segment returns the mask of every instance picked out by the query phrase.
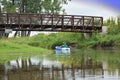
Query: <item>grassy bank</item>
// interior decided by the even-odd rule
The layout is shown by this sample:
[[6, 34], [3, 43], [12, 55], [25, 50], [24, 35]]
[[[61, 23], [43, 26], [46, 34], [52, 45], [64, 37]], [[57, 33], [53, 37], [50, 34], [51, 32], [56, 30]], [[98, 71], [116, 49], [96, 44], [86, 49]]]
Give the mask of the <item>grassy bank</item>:
[[119, 34], [111, 35], [112, 34], [103, 35], [103, 36], [98, 33], [93, 33], [90, 39], [85, 39], [83, 33], [53, 33], [48, 35], [42, 34], [40, 34], [36, 36], [25, 38], [15, 39], [11, 40], [11, 43], [14, 43], [20, 45], [26, 45], [30, 47], [42, 48], [47, 49], [54, 49], [56, 45], [61, 45], [64, 43], [62, 42], [67, 42], [68, 45], [76, 44], [77, 46], [77, 48], [95, 48], [99, 47], [97, 48], [101, 47], [99, 48], [110, 47], [114, 47], [119, 48], [120, 46], [120, 38]]
[[39, 55], [37, 56], [44, 55], [46, 53], [47, 56], [50, 52], [51, 54], [51, 50], [39, 47], [31, 46], [29, 45], [25, 42], [23, 41], [28, 41], [28, 43], [30, 38], [26, 38], [28, 37], [24, 38], [15, 38], [1, 39], [0, 42], [0, 63], [3, 63], [10, 60], [14, 59], [18, 59], [20, 57], [24, 59], [24, 58], [28, 58], [32, 56], [36, 56]]
[[44, 34], [40, 34], [36, 36], [30, 37], [17, 38], [1, 39], [0, 42], [0, 53], [17, 53], [22, 52], [22, 53], [26, 52], [30, 53], [28, 52], [49, 52], [49, 49], [54, 49], [56, 45], [61, 45], [64, 43], [62, 42], [67, 42], [68, 45], [76, 44], [77, 46], [77, 48], [95, 48], [99, 47], [97, 48], [113, 47], [119, 48], [120, 46], [120, 38], [119, 34], [114, 35], [108, 34], [103, 36], [98, 33], [93, 33], [90, 39], [85, 39], [83, 35], [83, 33], [53, 33], [48, 35]]
[[28, 41], [28, 38], [10, 38], [8, 39], [1, 39], [0, 42], [0, 53], [19, 53], [23, 52], [21, 53], [31, 52], [29, 53], [36, 52], [47, 52], [50, 50], [46, 49], [40, 47], [30, 46], [26, 43], [23, 41]]

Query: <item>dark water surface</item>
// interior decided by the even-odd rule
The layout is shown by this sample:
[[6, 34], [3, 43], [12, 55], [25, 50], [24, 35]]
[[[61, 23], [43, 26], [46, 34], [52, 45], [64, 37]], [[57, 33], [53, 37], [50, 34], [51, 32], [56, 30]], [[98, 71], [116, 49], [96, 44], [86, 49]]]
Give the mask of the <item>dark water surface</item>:
[[76, 51], [72, 51], [70, 55], [57, 55], [53, 54], [50, 56], [44, 56], [40, 57], [38, 56], [34, 56], [28, 59], [24, 60], [23, 61], [20, 57], [18, 60], [12, 60], [3, 64], [0, 65], [0, 80], [120, 80], [120, 50], [74, 50]]

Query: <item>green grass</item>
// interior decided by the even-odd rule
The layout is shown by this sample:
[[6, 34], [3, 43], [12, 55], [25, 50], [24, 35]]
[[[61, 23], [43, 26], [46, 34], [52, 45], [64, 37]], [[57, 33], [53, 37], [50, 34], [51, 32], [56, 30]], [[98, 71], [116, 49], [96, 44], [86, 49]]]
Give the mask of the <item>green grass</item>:
[[[50, 52], [48, 51], [50, 50], [39, 47], [33, 46], [28, 45], [25, 41], [30, 41], [26, 38], [15, 38], [17, 39], [11, 38], [13, 39], [6, 39], [0, 40], [0, 54], [3, 53], [17, 53], [21, 52], [19, 53], [24, 52], [22, 53], [29, 52], [27, 53], [32, 52]], [[17, 41], [18, 41], [18, 42], [17, 43]]]
[[[2, 62], [13, 59], [15, 58], [15, 59], [19, 57], [20, 56], [24, 57], [28, 57], [32, 56], [37, 53], [41, 54], [46, 53], [51, 53], [51, 49], [54, 49], [56, 45], [62, 45], [63, 42], [67, 42], [68, 45], [74, 44], [72, 43], [79, 45], [76, 47], [82, 49], [92, 48], [96, 48], [97, 46], [104, 47], [102, 48], [107, 47], [118, 47], [119, 49], [120, 45], [120, 35], [118, 34], [109, 34], [102, 36], [98, 33], [93, 33], [91, 37], [91, 38], [86, 40], [83, 35], [83, 33], [69, 33], [71, 32], [66, 33], [60, 32], [62, 33], [55, 33], [47, 35], [43, 34], [39, 34], [35, 36], [31, 37], [14, 38], [2, 39], [0, 41], [0, 53], [1, 59], [0, 57], [0, 62]], [[79, 62], [79, 60], [74, 59], [74, 60], [69, 57], [68, 58], [69, 62], [71, 60], [77, 62]], [[65, 57], [61, 58], [63, 57], [60, 58], [62, 59]]]
[[103, 47], [120, 47], [120, 36], [119, 34], [113, 35], [108, 35], [110, 34], [102, 36], [99, 34], [94, 33], [91, 38], [87, 40], [85, 39], [84, 38], [83, 33], [58, 33], [54, 33], [49, 35], [42, 34], [36, 35], [38, 36], [29, 37], [17, 38], [1, 39], [0, 42], [0, 53], [10, 53], [29, 52], [27, 53], [32, 52], [48, 52], [50, 48], [51, 49], [54, 49], [56, 45], [62, 45], [63, 42], [67, 42], [68, 45], [71, 45], [73, 43], [78, 45], [78, 48], [94, 48], [98, 46]]
[[31, 38], [26, 38], [28, 37], [24, 38], [16, 38], [2, 39], [0, 41], [0, 63], [3, 63], [10, 60], [14, 59], [18, 59], [20, 57], [24, 59], [25, 58], [27, 58], [33, 56], [40, 55], [38, 56], [45, 54], [51, 53], [51, 50], [39, 47], [33, 46], [28, 45], [26, 42], [27, 40], [29, 43], [29, 39]]

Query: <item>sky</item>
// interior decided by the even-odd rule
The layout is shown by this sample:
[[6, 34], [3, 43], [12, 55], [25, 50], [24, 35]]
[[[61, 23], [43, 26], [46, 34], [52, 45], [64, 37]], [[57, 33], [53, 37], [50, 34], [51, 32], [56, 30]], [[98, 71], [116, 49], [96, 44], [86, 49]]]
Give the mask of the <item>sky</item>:
[[120, 15], [120, 0], [72, 0], [67, 4], [69, 5], [65, 5], [62, 7], [66, 10], [67, 14], [74, 15], [81, 15], [96, 16], [102, 16], [104, 19], [105, 20], [111, 17], [112, 15], [114, 17]]

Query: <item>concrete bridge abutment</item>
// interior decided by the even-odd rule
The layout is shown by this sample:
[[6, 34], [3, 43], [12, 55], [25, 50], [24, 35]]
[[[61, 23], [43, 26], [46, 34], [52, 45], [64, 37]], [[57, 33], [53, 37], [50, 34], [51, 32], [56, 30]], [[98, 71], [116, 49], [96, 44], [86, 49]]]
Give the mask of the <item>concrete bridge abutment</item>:
[[92, 33], [83, 33], [85, 39], [90, 39], [92, 35]]

